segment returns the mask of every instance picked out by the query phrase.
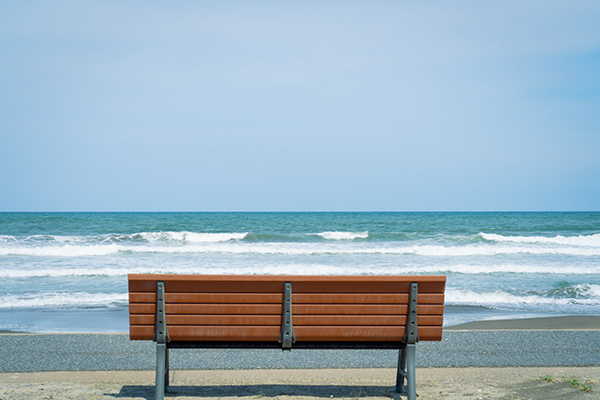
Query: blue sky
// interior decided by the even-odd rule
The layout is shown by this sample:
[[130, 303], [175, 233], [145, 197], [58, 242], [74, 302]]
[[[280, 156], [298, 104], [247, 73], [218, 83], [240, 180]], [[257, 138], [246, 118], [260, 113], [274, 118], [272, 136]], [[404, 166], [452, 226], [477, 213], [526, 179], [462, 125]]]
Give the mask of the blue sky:
[[409, 2], [397, 1], [159, 1], [41, 2], [1, 2], [0, 7], [0, 211], [525, 211], [600, 210], [600, 1]]

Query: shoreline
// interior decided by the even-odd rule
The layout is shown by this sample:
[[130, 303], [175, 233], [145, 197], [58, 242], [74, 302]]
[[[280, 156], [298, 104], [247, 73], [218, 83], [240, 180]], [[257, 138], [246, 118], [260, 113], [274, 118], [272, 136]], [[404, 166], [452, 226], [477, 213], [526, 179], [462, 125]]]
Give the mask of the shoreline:
[[454, 331], [517, 330], [571, 330], [575, 331], [600, 330], [600, 315], [570, 315], [566, 316], [557, 316], [530, 318], [515, 318], [474, 321], [445, 327], [442, 329], [445, 331]]
[[[579, 331], [600, 330], [600, 315], [586, 314], [581, 314], [577, 315], [563, 315], [528, 318], [504, 318], [473, 321], [443, 327], [443, 331], [480, 331], [525, 330], [558, 330]], [[5, 334], [38, 334], [42, 335], [61, 334], [101, 334], [116, 335], [123, 334], [127, 336], [128, 332], [29, 332], [0, 329], [0, 335]]]

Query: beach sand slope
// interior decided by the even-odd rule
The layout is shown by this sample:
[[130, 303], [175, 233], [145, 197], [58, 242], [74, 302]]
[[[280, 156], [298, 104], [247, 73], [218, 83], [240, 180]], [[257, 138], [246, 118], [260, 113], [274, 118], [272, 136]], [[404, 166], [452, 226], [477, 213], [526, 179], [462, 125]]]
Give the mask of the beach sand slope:
[[[174, 400], [255, 399], [315, 400], [330, 399], [375, 399], [404, 398], [389, 390], [394, 386], [395, 369], [315, 369], [279, 370], [230, 370], [174, 371], [171, 375], [171, 388], [165, 398]], [[419, 399], [529, 399], [533, 400], [560, 399], [600, 399], [600, 367], [548, 367], [484, 368], [423, 368], [417, 370], [417, 388]], [[127, 399], [154, 399], [154, 373], [150, 371], [91, 371], [85, 372], [6, 373], [0, 375], [0, 400], [55, 399]]]

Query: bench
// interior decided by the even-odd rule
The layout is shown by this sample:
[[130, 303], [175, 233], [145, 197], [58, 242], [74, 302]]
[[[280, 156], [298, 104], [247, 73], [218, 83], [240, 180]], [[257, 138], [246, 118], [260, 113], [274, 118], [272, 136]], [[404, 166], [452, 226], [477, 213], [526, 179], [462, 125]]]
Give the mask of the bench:
[[407, 395], [409, 400], [416, 400], [415, 373], [415, 344], [419, 341], [440, 341], [442, 337], [443, 309], [446, 276], [306, 276], [244, 275], [189, 275], [129, 274], [130, 340], [154, 340], [157, 344], [156, 399], [163, 400], [165, 388], [169, 386], [169, 348], [252, 348], [307, 349], [399, 349], [396, 391]]

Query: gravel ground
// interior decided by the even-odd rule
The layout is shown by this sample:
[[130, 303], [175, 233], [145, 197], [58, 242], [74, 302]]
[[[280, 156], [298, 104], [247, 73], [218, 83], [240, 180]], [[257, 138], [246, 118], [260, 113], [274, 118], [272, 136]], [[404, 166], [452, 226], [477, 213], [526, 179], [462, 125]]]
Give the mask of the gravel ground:
[[[417, 367], [493, 367], [516, 366], [600, 366], [600, 331], [450, 331], [444, 333], [442, 342], [422, 342], [417, 345]], [[155, 369], [155, 346], [152, 342], [130, 341], [127, 334], [0, 334], [0, 372], [82, 371], [151, 370]], [[170, 359], [172, 370], [221, 369], [292, 369], [331, 368], [393, 368], [397, 366], [398, 350], [295, 350], [283, 352], [279, 350], [265, 350], [199, 349], [195, 350], [173, 349]]]
[[[417, 389], [420, 399], [507, 399], [533, 400], [560, 399], [573, 400], [600, 399], [600, 331], [445, 331], [441, 342], [422, 342], [417, 345]], [[200, 399], [250, 400], [264, 398], [281, 400], [366, 399], [401, 399], [390, 389], [394, 383], [398, 352], [385, 350], [294, 350], [287, 352], [276, 350], [188, 350], [176, 349], [171, 351], [171, 390], [165, 398], [183, 400]], [[125, 399], [154, 399], [155, 345], [151, 342], [132, 342], [126, 334], [7, 334], [0, 334], [0, 400], [65, 399]]]

